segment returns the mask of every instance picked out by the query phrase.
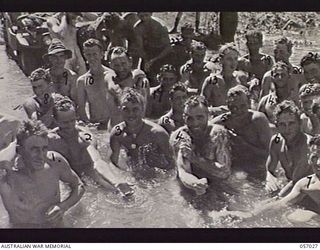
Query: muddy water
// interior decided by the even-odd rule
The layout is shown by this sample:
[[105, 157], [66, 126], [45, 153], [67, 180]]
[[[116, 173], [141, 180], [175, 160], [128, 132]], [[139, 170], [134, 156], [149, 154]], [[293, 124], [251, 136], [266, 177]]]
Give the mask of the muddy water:
[[[214, 218], [210, 221], [204, 217], [199, 211], [195, 209], [181, 196], [179, 185], [175, 178], [174, 173], [160, 174], [152, 181], [140, 182], [135, 187], [135, 194], [132, 199], [126, 200], [114, 194], [108, 193], [88, 180], [86, 180], [86, 193], [79, 203], [65, 214], [65, 223], [67, 227], [121, 227], [171, 227], [175, 228], [180, 227], [291, 227], [295, 226], [304, 227], [318, 227], [320, 222], [314, 221], [301, 225], [293, 225], [282, 215], [294, 210], [284, 209], [263, 214], [250, 220], [239, 221], [234, 218]], [[18, 109], [14, 110], [24, 100], [31, 95], [31, 88], [28, 80], [19, 69], [15, 62], [9, 59], [5, 52], [5, 46], [0, 45], [0, 89], [1, 111], [23, 119], [25, 116], [22, 110]], [[232, 177], [232, 186], [239, 191], [234, 194], [228, 194], [228, 200], [231, 208], [235, 210], [239, 209], [243, 210], [250, 209], [260, 201], [267, 198], [261, 183], [249, 182], [240, 178]], [[292, 62], [298, 64], [302, 54], [319, 48], [314, 36], [309, 39], [314, 45], [304, 45], [304, 38], [298, 34], [294, 34], [290, 37], [298, 42], [292, 57]], [[108, 149], [106, 141], [107, 135], [100, 132], [96, 132], [99, 141], [101, 154], [106, 158]], [[8, 216], [6, 211], [0, 201], [0, 228], [9, 228]], [[272, 37], [268, 36], [265, 42], [264, 52], [272, 54]], [[244, 43], [240, 43], [240, 49], [244, 54]], [[216, 202], [225, 205], [222, 201], [217, 200]], [[68, 192], [64, 186], [64, 193]]]

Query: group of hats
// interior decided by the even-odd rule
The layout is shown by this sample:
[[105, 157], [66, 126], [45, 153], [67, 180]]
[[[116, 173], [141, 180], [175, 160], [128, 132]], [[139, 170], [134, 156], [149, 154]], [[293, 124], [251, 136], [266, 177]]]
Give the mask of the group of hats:
[[72, 57], [72, 51], [66, 48], [64, 44], [59, 39], [55, 38], [53, 38], [50, 45], [48, 49], [48, 53], [43, 56], [43, 57], [46, 61], [47, 59], [50, 55], [54, 55], [61, 52], [64, 52], [68, 60], [69, 59]]

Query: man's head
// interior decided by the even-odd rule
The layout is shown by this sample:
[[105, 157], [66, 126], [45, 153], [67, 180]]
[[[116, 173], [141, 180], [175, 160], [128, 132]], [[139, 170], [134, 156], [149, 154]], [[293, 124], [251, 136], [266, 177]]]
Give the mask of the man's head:
[[110, 66], [115, 72], [120, 79], [126, 79], [130, 73], [132, 69], [132, 61], [128, 54], [127, 50], [125, 48], [121, 47], [115, 47], [113, 48], [112, 48], [109, 55], [110, 65]]
[[201, 42], [196, 42], [198, 41], [193, 40], [191, 44], [191, 48], [190, 52], [193, 62], [198, 63], [202, 63], [204, 59], [206, 53], [206, 49], [205, 45]]
[[300, 112], [298, 108], [293, 101], [286, 100], [277, 105], [274, 111], [274, 116], [276, 121], [276, 125], [278, 129], [278, 130], [285, 139], [289, 142], [293, 141], [296, 137], [301, 131], [300, 124]]
[[123, 120], [130, 126], [136, 127], [136, 126], [140, 124], [144, 116], [144, 113], [145, 101], [143, 97], [136, 89], [130, 88], [125, 88], [120, 98], [120, 108]]
[[271, 70], [271, 76], [276, 88], [282, 88], [287, 86], [289, 82], [290, 75], [289, 71], [290, 72], [288, 64], [283, 61], [277, 61], [273, 66]]
[[259, 51], [263, 44], [263, 36], [261, 31], [253, 30], [252, 31], [248, 31], [245, 36], [246, 40], [246, 44], [248, 48], [250, 54], [255, 54], [259, 53]]
[[316, 117], [320, 120], [320, 98], [318, 97], [319, 98], [315, 98], [313, 101], [313, 103], [311, 107], [312, 111], [313, 115], [314, 113]]
[[76, 120], [76, 112], [74, 104], [70, 98], [59, 94], [55, 94], [53, 98], [54, 100], [53, 112], [53, 116], [60, 130], [66, 132], [70, 132], [70, 133], [75, 130]]
[[318, 96], [319, 96], [320, 86], [320, 84], [305, 84], [299, 88], [299, 97], [302, 111], [308, 114], [312, 112], [312, 107], [314, 99]]
[[307, 54], [301, 59], [300, 64], [303, 69], [304, 75], [307, 81], [311, 83], [320, 81], [320, 55], [317, 53], [310, 52]]
[[237, 85], [229, 90], [227, 94], [227, 104], [232, 116], [239, 118], [246, 116], [248, 114], [249, 106], [250, 108], [249, 101], [249, 92], [247, 88], [241, 85]]
[[308, 164], [312, 167], [313, 171], [317, 176], [319, 179], [320, 175], [320, 135], [318, 134], [311, 138], [309, 144], [309, 153]]
[[208, 125], [208, 115], [209, 113], [208, 108], [208, 104], [204, 96], [202, 96], [195, 95], [188, 98], [184, 105], [184, 112], [183, 114], [184, 122], [188, 127], [190, 131], [192, 137], [197, 137], [202, 136], [205, 132]]
[[178, 80], [178, 73], [175, 67], [169, 64], [164, 64], [160, 69], [160, 71], [157, 77], [159, 82], [162, 87], [169, 90]]
[[169, 97], [171, 104], [171, 106], [174, 111], [178, 111], [183, 112], [184, 104], [186, 100], [187, 96], [187, 90], [184, 84], [183, 84], [179, 82], [179, 83], [174, 84], [169, 93]]
[[236, 70], [238, 64], [238, 60], [239, 52], [238, 52], [234, 43], [228, 43], [224, 45], [219, 49], [219, 56], [222, 67], [225, 72], [232, 72]]
[[84, 56], [86, 59], [90, 67], [97, 67], [101, 65], [101, 60], [102, 60], [104, 56], [103, 47], [99, 40], [91, 38], [89, 39], [83, 43], [83, 50]]
[[139, 18], [142, 22], [145, 22], [150, 21], [150, 20], [152, 16], [152, 12], [139, 12], [137, 13]]
[[48, 136], [48, 131], [44, 124], [40, 121], [36, 120], [29, 120], [23, 122], [18, 131], [17, 136], [18, 153], [21, 155], [25, 165], [28, 169], [33, 170], [39, 170], [43, 168], [45, 163], [48, 149], [48, 141], [47, 134]]
[[292, 53], [292, 49], [293, 45], [291, 41], [285, 37], [281, 37], [281, 38], [274, 41], [274, 57], [276, 62], [279, 61], [284, 61], [288, 63], [289, 61], [289, 59]]
[[65, 61], [70, 58], [72, 57], [72, 51], [66, 48], [62, 41], [56, 38], [55, 38], [53, 39], [52, 39], [51, 43], [48, 49], [48, 53], [43, 56], [43, 58], [49, 62], [51, 68], [55, 70], [63, 70], [65, 65]]
[[35, 95], [39, 98], [44, 98], [45, 95], [49, 93], [49, 83], [51, 82], [51, 78], [50, 77], [49, 72], [42, 68], [38, 68], [32, 72], [29, 78], [31, 82], [32, 88]]
[[184, 40], [188, 40], [191, 41], [194, 36], [194, 29], [190, 23], [184, 23], [181, 27], [181, 36]]

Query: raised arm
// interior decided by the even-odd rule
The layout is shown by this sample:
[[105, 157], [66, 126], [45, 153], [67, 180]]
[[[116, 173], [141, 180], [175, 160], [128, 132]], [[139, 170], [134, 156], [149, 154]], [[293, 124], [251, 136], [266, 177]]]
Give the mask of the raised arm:
[[80, 77], [77, 81], [77, 112], [81, 121], [82, 119], [84, 122], [88, 122], [89, 120], [86, 113], [85, 109], [87, 97], [86, 95], [84, 78]]

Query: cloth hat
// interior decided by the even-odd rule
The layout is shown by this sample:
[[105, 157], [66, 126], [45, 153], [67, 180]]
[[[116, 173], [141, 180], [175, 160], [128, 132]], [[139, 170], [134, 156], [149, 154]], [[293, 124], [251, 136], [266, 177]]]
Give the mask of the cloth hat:
[[60, 52], [64, 52], [66, 55], [68, 60], [69, 59], [72, 57], [72, 51], [66, 48], [64, 44], [59, 39], [55, 38], [53, 39], [52, 39], [51, 43], [48, 49], [48, 53], [43, 56], [44, 59], [47, 59], [49, 55], [53, 55], [58, 53]]

